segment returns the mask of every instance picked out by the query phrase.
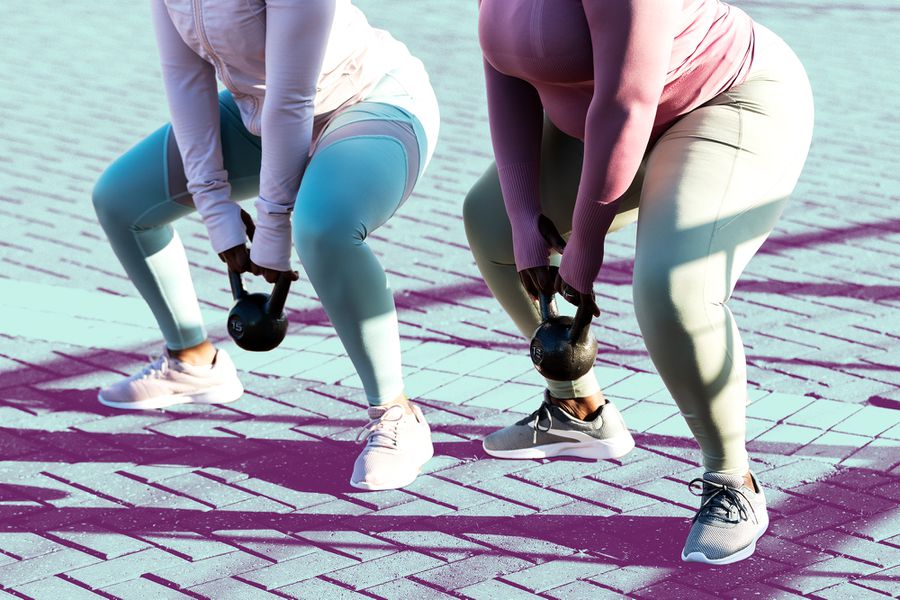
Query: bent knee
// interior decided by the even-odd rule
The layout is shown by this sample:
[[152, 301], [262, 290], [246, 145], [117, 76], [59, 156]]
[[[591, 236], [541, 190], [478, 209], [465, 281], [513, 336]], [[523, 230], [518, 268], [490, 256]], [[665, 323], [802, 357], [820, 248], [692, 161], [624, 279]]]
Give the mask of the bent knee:
[[125, 200], [128, 195], [121, 185], [122, 180], [117, 173], [116, 166], [113, 162], [100, 176], [95, 183], [92, 190], [92, 204], [100, 222], [105, 228], [107, 224], [123, 224], [130, 225], [128, 211]]
[[636, 318], [645, 336], [657, 333], [661, 335], [669, 334], [676, 330], [691, 329], [696, 323], [705, 322], [707, 313], [715, 305], [705, 297], [705, 274], [695, 273], [681, 265], [669, 265], [662, 261], [636, 261], [633, 278], [633, 299]]
[[357, 245], [363, 243], [368, 234], [361, 222], [355, 215], [337, 211], [331, 211], [295, 210], [292, 220], [292, 228], [294, 243], [302, 260], [306, 257], [322, 252], [330, 252], [343, 247]]

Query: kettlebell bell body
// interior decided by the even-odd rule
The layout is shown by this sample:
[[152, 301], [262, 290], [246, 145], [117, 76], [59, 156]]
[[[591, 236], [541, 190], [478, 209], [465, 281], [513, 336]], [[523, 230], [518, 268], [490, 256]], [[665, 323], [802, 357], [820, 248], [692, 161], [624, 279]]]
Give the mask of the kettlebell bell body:
[[272, 350], [282, 342], [286, 335], [288, 327], [288, 320], [283, 310], [290, 282], [289, 278], [282, 276], [276, 283], [271, 295], [262, 293], [248, 293], [244, 287], [239, 273], [228, 272], [233, 296], [235, 301], [228, 315], [227, 324], [228, 333], [239, 347], [245, 350], [259, 352]]
[[591, 314], [584, 306], [580, 307], [574, 319], [570, 317], [558, 315], [552, 296], [542, 294], [539, 299], [542, 319], [542, 323], [534, 332], [530, 346], [530, 356], [537, 371], [546, 378], [559, 381], [568, 381], [577, 379], [589, 372], [594, 364], [598, 348], [597, 340], [590, 328]]

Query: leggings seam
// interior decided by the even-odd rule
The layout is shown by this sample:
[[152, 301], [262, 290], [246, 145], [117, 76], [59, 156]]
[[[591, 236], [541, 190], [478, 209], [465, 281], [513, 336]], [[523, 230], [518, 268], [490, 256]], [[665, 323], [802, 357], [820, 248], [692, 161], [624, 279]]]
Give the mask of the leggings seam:
[[[709, 327], [713, 325], [709, 312], [707, 291], [708, 291], [711, 255], [712, 246], [719, 230], [717, 226], [720, 220], [720, 216], [728, 194], [732, 187], [734, 180], [733, 176], [738, 164], [737, 156], [743, 149], [743, 130], [744, 122], [742, 106], [726, 93], [725, 96], [734, 103], [738, 111], [738, 138], [735, 150], [735, 156], [728, 177], [728, 182], [720, 200], [720, 204], [715, 221], [712, 226], [706, 254], [704, 273], [703, 296], [704, 313]], [[730, 366], [734, 366], [734, 358], [726, 341], [725, 352]], [[713, 304], [721, 305], [727, 311], [726, 303], [730, 294], [730, 290], [726, 298]], [[725, 273], [726, 281], [730, 280], [730, 271]], [[726, 255], [726, 269], [729, 269], [729, 261]]]
[[[404, 170], [404, 181], [409, 182], [409, 167], [408, 169], [409, 156], [403, 143], [395, 137], [386, 135], [373, 135], [361, 135], [340, 139], [332, 143], [317, 151], [317, 155], [327, 152], [332, 148], [336, 147], [344, 142], [356, 140], [373, 139], [388, 140], [396, 144], [403, 154], [404, 160], [401, 162]], [[405, 202], [407, 198], [406, 191], [408, 184], [405, 184], [401, 199], [393, 210], [384, 222], [386, 222], [391, 219]], [[362, 241], [368, 238], [369, 233], [367, 228], [363, 226], [363, 232]]]

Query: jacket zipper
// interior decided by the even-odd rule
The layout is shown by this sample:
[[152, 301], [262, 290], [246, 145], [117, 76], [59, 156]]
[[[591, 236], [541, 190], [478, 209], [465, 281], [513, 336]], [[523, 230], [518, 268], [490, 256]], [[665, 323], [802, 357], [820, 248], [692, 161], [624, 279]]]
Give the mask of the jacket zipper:
[[[201, 43], [213, 62], [217, 70], [221, 75], [225, 87], [234, 95], [241, 97], [245, 95], [237, 91], [224, 66], [212, 47], [207, 37], [202, 15], [202, 0], [192, 0], [195, 25]], [[250, 96], [254, 106], [254, 112], [253, 125], [256, 125], [259, 118], [259, 100], [254, 96]]]

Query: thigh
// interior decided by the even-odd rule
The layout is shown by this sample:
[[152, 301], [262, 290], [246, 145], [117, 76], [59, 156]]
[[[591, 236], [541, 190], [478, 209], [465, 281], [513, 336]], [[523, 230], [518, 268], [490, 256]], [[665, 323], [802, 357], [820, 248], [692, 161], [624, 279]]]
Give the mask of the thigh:
[[805, 122], [812, 107], [792, 105], [794, 94], [791, 85], [782, 85], [767, 79], [746, 82], [683, 117], [664, 134], [653, 149], [647, 162], [640, 203], [635, 271], [635, 283], [648, 277], [667, 278], [667, 285], [679, 287], [671, 293], [701, 297], [710, 303], [728, 300], [739, 275], [774, 227], [799, 176], [809, 145], [810, 131]]
[[[187, 183], [179, 150], [169, 123], [154, 132], [130, 149], [107, 168], [97, 182], [94, 192], [95, 202], [101, 198], [105, 211], [114, 211], [119, 219], [141, 229], [161, 226], [193, 212], [194, 208], [191, 197], [187, 190]], [[260, 157], [261, 153], [259, 139], [248, 132], [241, 121], [239, 112], [229, 92], [220, 95], [221, 134], [224, 162], [232, 188], [232, 197], [238, 199], [250, 197], [258, 193]]]
[[294, 218], [321, 221], [349, 220], [358, 224], [364, 236], [386, 222], [410, 195], [418, 179], [424, 158], [421, 151], [425, 145], [421, 127], [409, 112], [389, 104], [364, 101], [343, 110], [333, 118], [320, 137], [300, 184]]
[[[564, 134], [546, 119], [542, 140], [540, 175], [541, 185], [541, 212], [551, 219], [566, 239], [572, 230], [572, 220], [583, 166], [584, 146], [582, 141]], [[619, 200], [617, 215], [610, 227], [610, 231], [616, 231], [634, 222], [637, 218], [640, 190], [644, 169], [642, 164], [632, 184]]]
[[[541, 210], [567, 239], [572, 227], [572, 220], [582, 169], [584, 151], [583, 142], [560, 131], [549, 120], [545, 119], [541, 150], [540, 183]], [[495, 243], [507, 242], [511, 252], [512, 234], [502, 195], [496, 165], [492, 162], [467, 195], [466, 210], [468, 221], [473, 225], [483, 222], [495, 223], [493, 230], [496, 234]], [[643, 164], [632, 185], [620, 200], [617, 216], [609, 231], [614, 231], [634, 222], [637, 218], [641, 182], [644, 169]]]

